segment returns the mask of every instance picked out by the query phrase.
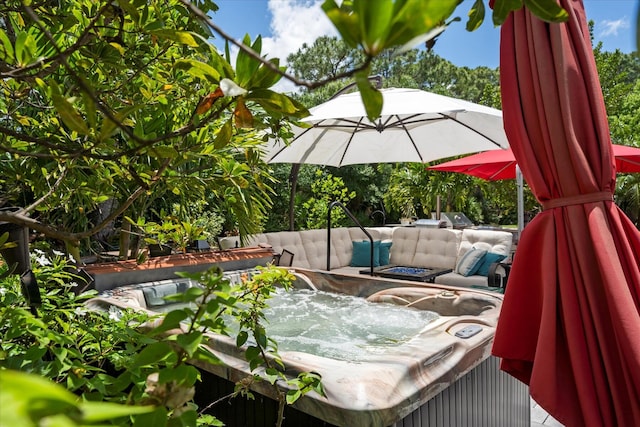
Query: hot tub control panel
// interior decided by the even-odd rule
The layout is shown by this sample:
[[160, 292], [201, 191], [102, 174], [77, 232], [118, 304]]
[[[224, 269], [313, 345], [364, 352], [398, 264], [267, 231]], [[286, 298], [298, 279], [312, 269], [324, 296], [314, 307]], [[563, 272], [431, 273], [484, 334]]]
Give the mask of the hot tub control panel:
[[455, 336], [459, 338], [466, 339], [472, 337], [482, 331], [483, 329], [481, 326], [477, 325], [470, 325], [460, 330], [455, 333]]

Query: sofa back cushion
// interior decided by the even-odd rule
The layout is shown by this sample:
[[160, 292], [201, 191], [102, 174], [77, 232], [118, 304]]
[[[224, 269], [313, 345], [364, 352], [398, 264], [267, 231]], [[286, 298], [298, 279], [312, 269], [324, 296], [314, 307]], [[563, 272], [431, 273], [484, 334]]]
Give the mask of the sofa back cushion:
[[462, 229], [462, 234], [458, 256], [461, 256], [472, 247], [484, 250], [488, 252], [509, 256], [511, 249], [513, 237], [512, 233], [503, 231], [493, 230]]
[[376, 226], [378, 227], [366, 227], [367, 231], [371, 233], [375, 240], [376, 239], [375, 232], [381, 241], [388, 240], [392, 240], [393, 232], [397, 227]]
[[277, 253], [282, 253], [282, 249], [286, 249], [294, 254], [292, 266], [304, 268], [312, 268], [308, 259], [299, 231], [282, 231], [280, 232], [273, 232], [253, 235], [248, 240], [248, 245], [256, 245], [262, 243], [266, 243], [272, 246], [273, 250]]
[[445, 229], [436, 229], [416, 227], [397, 227], [393, 233], [393, 241], [390, 259], [391, 264], [419, 267], [446, 268], [454, 268], [456, 260], [461, 233], [459, 230]]
[[440, 228], [418, 228], [419, 232], [419, 237], [411, 265], [418, 267], [443, 268], [454, 268], [456, 263], [458, 250], [462, 232], [459, 230]]
[[394, 265], [408, 266], [412, 266], [413, 259], [417, 245], [419, 235], [419, 231], [417, 228], [403, 227], [398, 227], [393, 232], [392, 240], [393, 242], [390, 253], [390, 263]]

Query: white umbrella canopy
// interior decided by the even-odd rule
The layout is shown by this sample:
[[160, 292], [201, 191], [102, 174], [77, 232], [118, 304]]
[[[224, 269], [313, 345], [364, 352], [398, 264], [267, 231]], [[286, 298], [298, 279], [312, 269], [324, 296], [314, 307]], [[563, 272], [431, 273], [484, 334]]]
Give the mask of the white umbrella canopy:
[[374, 122], [368, 120], [359, 92], [344, 94], [310, 109], [311, 115], [302, 120], [312, 126], [308, 128], [295, 127], [294, 132], [295, 136], [287, 147], [283, 141], [270, 141], [266, 156], [267, 163], [299, 163], [324, 165], [337, 167], [354, 164], [409, 162], [426, 162], [459, 155], [509, 147], [503, 128], [502, 114], [500, 110], [461, 100], [416, 89], [391, 88], [381, 90], [383, 97], [383, 107], [381, 117]]

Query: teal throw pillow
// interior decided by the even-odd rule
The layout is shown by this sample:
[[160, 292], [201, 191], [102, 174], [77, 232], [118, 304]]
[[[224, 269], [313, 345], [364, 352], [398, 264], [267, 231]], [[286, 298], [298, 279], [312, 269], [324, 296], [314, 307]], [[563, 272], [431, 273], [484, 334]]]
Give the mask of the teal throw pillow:
[[[370, 259], [371, 255], [370, 250], [371, 246], [370, 241], [353, 241], [353, 253], [351, 263], [350, 265], [353, 267], [370, 267]], [[380, 240], [374, 242], [374, 252], [373, 256], [374, 266], [375, 267], [379, 266]]]
[[[379, 256], [379, 263], [377, 263], [381, 266], [388, 265], [390, 264], [390, 249], [392, 245], [392, 241], [383, 241], [380, 243]], [[375, 247], [374, 250], [375, 252]]]
[[460, 274], [464, 276], [469, 276], [475, 274], [478, 269], [483, 258], [486, 255], [487, 251], [472, 247], [460, 258], [456, 265], [454, 272]]
[[485, 254], [485, 255], [481, 261], [475, 274], [484, 276], [488, 276], [491, 264], [502, 261], [502, 260], [507, 259], [505, 255], [489, 252]]

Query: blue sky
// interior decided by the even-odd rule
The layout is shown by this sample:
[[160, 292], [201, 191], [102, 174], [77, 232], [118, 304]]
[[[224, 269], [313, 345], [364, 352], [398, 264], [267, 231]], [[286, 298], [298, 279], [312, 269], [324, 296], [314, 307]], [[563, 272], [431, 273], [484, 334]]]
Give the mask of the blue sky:
[[[220, 10], [212, 16], [214, 22], [234, 37], [240, 39], [247, 32], [254, 38], [260, 33], [263, 38], [263, 54], [267, 52], [270, 57], [278, 57], [284, 60], [288, 54], [296, 51], [305, 43], [311, 43], [320, 35], [336, 35], [335, 30], [319, 9], [320, 0], [217, 0]], [[465, 31], [466, 13], [473, 2], [465, 0], [455, 13], [462, 18], [462, 22], [455, 23], [440, 36], [435, 48], [435, 52], [456, 65], [473, 67], [484, 65], [493, 68], [499, 66], [499, 31], [487, 20], [478, 31], [471, 33]], [[605, 51], [618, 49], [627, 53], [636, 50], [635, 39], [635, 26], [638, 0], [584, 0], [587, 17], [595, 22], [595, 42], [602, 41]]]

